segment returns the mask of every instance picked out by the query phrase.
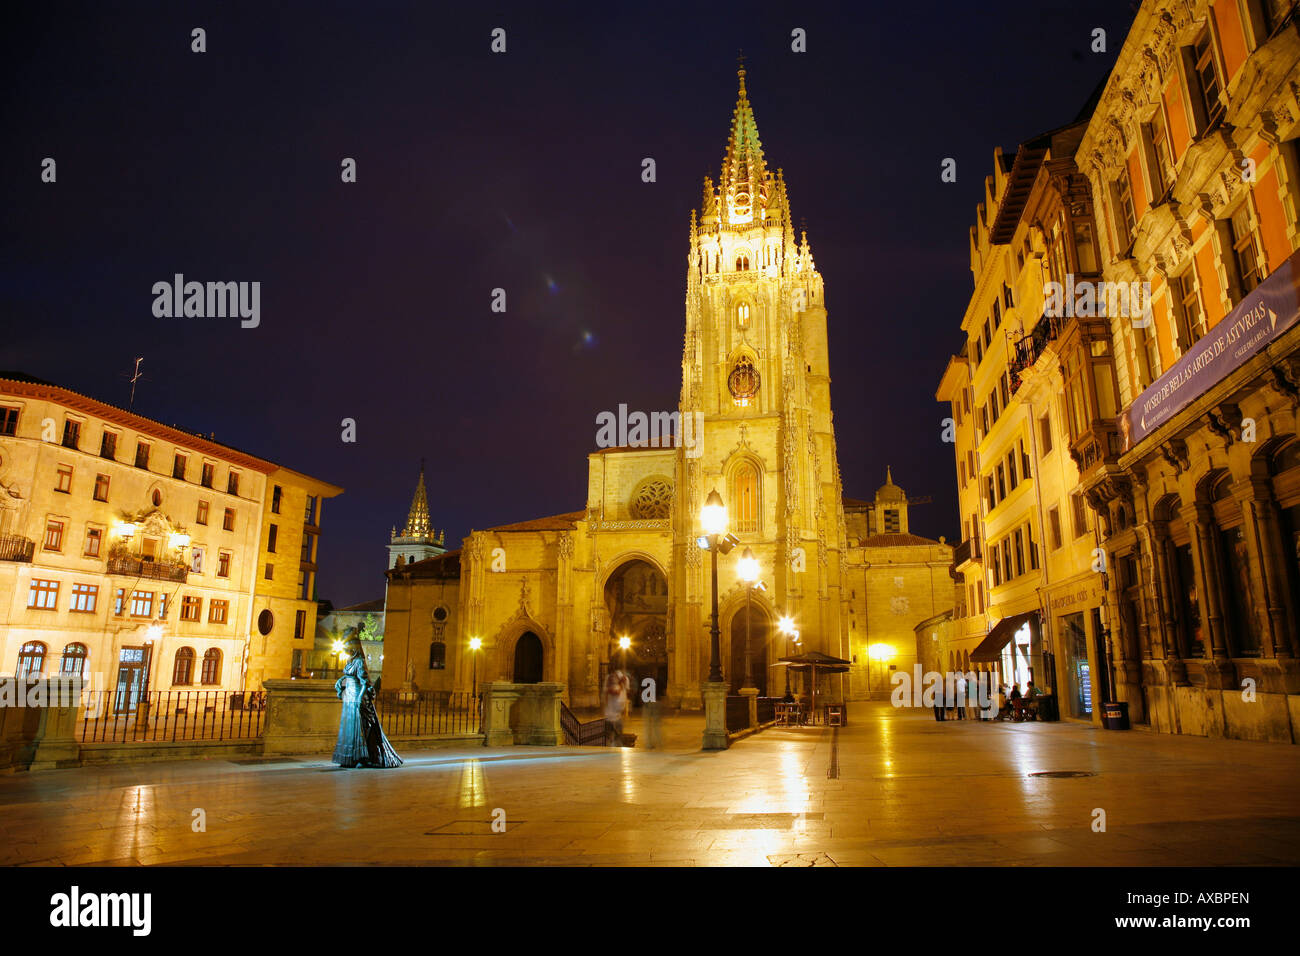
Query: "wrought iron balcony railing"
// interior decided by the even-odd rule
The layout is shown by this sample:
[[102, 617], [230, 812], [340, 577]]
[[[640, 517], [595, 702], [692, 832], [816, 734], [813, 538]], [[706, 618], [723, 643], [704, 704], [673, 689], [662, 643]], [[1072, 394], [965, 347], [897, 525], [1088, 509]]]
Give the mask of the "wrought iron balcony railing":
[[186, 565], [173, 562], [153, 561], [124, 556], [113, 556], [107, 560], [107, 570], [109, 574], [137, 577], [182, 583], [186, 582], [189, 569]]

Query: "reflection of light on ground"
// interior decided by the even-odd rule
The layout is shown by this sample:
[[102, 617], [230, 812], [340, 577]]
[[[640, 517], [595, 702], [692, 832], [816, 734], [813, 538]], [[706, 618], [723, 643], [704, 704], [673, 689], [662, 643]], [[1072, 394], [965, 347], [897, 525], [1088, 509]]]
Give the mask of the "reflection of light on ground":
[[637, 789], [635, 776], [632, 766], [632, 748], [620, 748], [620, 765], [619, 772], [621, 776], [621, 796], [625, 802], [636, 802]]
[[111, 856], [115, 858], [124, 858], [133, 856], [142, 843], [151, 842], [142, 838], [142, 828], [151, 828], [154, 820], [155, 812], [155, 795], [151, 786], [137, 786], [125, 789], [119, 810]]
[[471, 760], [464, 763], [462, 771], [458, 802], [459, 807], [464, 808], [485, 806], [485, 782], [483, 769], [478, 760]]
[[[730, 809], [733, 813], [778, 813], [801, 814], [808, 812], [811, 798], [809, 782], [805, 769], [807, 757], [807, 748], [796, 742], [788, 741], [780, 744], [779, 767], [776, 777], [765, 780], [758, 791], [752, 790], [737, 795], [737, 799]], [[797, 831], [801, 833], [805, 824], [801, 817], [797, 817], [794, 824]], [[757, 834], [776, 831], [755, 830], [750, 832]]]

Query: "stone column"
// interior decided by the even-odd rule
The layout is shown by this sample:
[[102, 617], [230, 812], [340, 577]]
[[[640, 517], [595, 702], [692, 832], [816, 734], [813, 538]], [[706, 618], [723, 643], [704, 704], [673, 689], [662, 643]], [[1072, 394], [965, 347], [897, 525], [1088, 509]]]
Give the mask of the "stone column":
[[759, 689], [755, 687], [740, 688], [739, 693], [747, 699], [749, 728], [757, 728], [758, 724], [757, 709], [757, 698], [759, 694]]
[[521, 725], [520, 729], [529, 745], [538, 746], [559, 746], [565, 743], [560, 718], [560, 706], [566, 685], [561, 682], [543, 682], [537, 684], [523, 685], [520, 711]]
[[1271, 482], [1268, 477], [1251, 475], [1234, 489], [1242, 510], [1248, 549], [1255, 561], [1259, 575], [1252, 575], [1252, 604], [1266, 609], [1261, 650], [1265, 657], [1291, 657], [1291, 625], [1287, 615], [1286, 574], [1281, 564], [1282, 544], [1275, 519]]
[[1156, 596], [1158, 601], [1163, 650], [1170, 681], [1180, 684], [1187, 684], [1186, 666], [1184, 662], [1174, 604], [1175, 587], [1170, 558], [1171, 541], [1167, 521], [1152, 522], [1151, 538], [1153, 555], [1155, 559], [1155, 580]]
[[726, 721], [726, 700], [729, 686], [725, 681], [715, 682], [706, 681], [701, 684], [704, 703], [705, 719], [705, 728], [703, 738], [703, 750], [722, 750], [728, 748]]
[[1216, 661], [1226, 662], [1228, 658], [1221, 589], [1222, 576], [1215, 538], [1217, 527], [1214, 521], [1212, 505], [1199, 502], [1183, 508], [1183, 517], [1192, 533], [1193, 562], [1201, 595], [1200, 605], [1204, 632], [1210, 637], [1211, 657]]

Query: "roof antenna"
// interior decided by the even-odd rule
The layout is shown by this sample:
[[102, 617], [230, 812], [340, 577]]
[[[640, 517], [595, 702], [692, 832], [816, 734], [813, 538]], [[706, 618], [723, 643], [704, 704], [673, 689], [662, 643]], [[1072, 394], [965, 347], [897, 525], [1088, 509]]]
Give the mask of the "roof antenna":
[[134, 373], [129, 380], [131, 384], [131, 389], [129, 410], [133, 411], [134, 400], [136, 385], [137, 381], [142, 378], [142, 374], [140, 370], [140, 366], [144, 357], [137, 357], [135, 361], [135, 368]]

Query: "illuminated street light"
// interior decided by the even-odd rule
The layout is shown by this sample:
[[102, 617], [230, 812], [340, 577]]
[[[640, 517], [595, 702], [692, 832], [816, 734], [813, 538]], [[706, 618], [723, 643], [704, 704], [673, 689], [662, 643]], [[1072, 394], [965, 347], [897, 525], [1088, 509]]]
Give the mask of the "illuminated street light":
[[704, 541], [708, 546], [711, 556], [712, 588], [712, 617], [710, 630], [711, 652], [708, 678], [709, 682], [721, 682], [723, 678], [720, 660], [720, 639], [718, 619], [718, 594], [717, 561], [721, 536], [727, 532], [727, 510], [720, 495], [714, 488], [707, 497], [700, 516], [701, 524], [706, 533]]
[[482, 645], [482, 640], [478, 637], [472, 637], [469, 642], [469, 647], [473, 653], [472, 658], [472, 696], [477, 697], [477, 660], [478, 652]]

